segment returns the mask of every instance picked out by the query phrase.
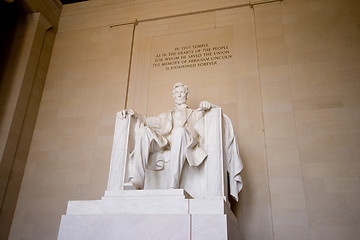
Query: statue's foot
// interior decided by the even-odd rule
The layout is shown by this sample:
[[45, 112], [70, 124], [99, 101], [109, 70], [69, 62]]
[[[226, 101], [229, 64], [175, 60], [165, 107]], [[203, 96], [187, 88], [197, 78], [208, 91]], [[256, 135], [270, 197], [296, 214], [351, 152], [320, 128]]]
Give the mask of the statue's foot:
[[141, 188], [139, 183], [132, 179], [130, 179], [130, 181], [123, 184], [123, 190], [137, 190]]

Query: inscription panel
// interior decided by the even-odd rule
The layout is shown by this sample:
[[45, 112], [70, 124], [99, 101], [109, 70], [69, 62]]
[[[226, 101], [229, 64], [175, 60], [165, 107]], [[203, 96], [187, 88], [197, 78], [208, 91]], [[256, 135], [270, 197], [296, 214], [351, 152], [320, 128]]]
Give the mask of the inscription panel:
[[165, 67], [166, 70], [176, 70], [186, 68], [190, 68], [216, 65], [220, 61], [230, 59], [232, 58], [228, 45], [211, 46], [207, 43], [203, 43], [197, 44], [175, 47], [173, 51], [169, 52], [161, 53], [157, 53], [153, 61], [153, 67]]

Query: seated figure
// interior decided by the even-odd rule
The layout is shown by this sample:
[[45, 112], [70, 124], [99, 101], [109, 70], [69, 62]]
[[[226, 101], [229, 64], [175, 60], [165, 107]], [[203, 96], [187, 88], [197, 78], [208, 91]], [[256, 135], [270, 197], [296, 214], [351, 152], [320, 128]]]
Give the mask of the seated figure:
[[[170, 179], [168, 183], [168, 188], [178, 189], [182, 170], [185, 160], [187, 160], [190, 166], [197, 166], [201, 164], [207, 156], [206, 152], [200, 141], [202, 137], [196, 129], [196, 125], [203, 117], [203, 113], [213, 107], [210, 103], [205, 101], [201, 102], [199, 109], [195, 110], [189, 109], [186, 103], [188, 95], [188, 90], [187, 86], [181, 83], [176, 83], [172, 92], [175, 103], [175, 108], [168, 112], [158, 115], [160, 116], [146, 118], [138, 114], [131, 110], [125, 110], [121, 111], [121, 116], [131, 115], [141, 121], [141, 125], [135, 138], [135, 145], [134, 150], [130, 157], [133, 159], [133, 166], [130, 170], [129, 178], [129, 182], [124, 184], [125, 188], [129, 189], [133, 188], [140, 189], [144, 187], [145, 168], [150, 165], [149, 160], [150, 153], [155, 151], [170, 150]], [[154, 168], [162, 168], [165, 159], [157, 159]]]
[[[180, 182], [184, 164], [186, 160], [190, 167], [196, 167], [207, 161], [211, 154], [214, 154], [214, 150], [208, 153], [205, 146], [204, 125], [205, 125], [204, 116], [213, 108], [220, 108], [205, 101], [201, 101], [199, 109], [194, 110], [187, 107], [186, 102], [188, 95], [188, 87], [181, 83], [175, 83], [172, 93], [175, 103], [175, 107], [170, 111], [155, 117], [145, 117], [131, 110], [125, 109], [118, 113], [119, 119], [124, 119], [128, 116], [135, 118], [140, 123], [137, 128], [133, 148], [129, 160], [127, 179], [124, 179], [123, 190], [135, 189], [144, 189], [144, 184], [146, 169], [159, 170], [164, 169], [164, 164], [168, 169], [169, 177], [167, 184], [167, 188], [172, 189], [176, 189], [180, 187]], [[222, 171], [229, 174], [230, 194], [237, 200], [238, 194], [242, 187], [242, 181], [240, 175], [242, 168], [242, 163], [240, 159], [239, 152], [233, 129], [230, 121], [226, 115], [221, 113], [221, 108], [218, 112], [220, 113], [219, 134], [215, 136], [217, 144], [221, 146], [216, 154], [220, 156], [215, 157], [219, 163], [213, 165], [214, 171]], [[222, 181], [226, 186], [227, 178], [223, 175], [222, 179], [217, 179], [213, 181]], [[208, 183], [208, 185], [217, 185], [217, 183]], [[217, 186], [209, 186], [209, 188], [217, 188]], [[221, 192], [228, 192], [224, 188]], [[217, 167], [222, 166], [223, 170]]]

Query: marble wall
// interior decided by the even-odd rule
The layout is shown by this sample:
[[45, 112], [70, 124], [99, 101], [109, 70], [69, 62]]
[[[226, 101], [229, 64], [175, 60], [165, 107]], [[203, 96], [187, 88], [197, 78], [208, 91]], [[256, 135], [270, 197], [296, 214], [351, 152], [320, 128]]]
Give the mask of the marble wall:
[[359, 127], [360, 85], [359, 79], [360, 63], [359, 27], [360, 19], [358, 12], [360, 5], [357, 1], [308, 1], [288, 1], [255, 7], [256, 28], [265, 134], [274, 233], [275, 239], [356, 239], [360, 237], [359, 225], [360, 189], [359, 184], [360, 164], [358, 147], [360, 143]]
[[[172, 108], [171, 87], [175, 82], [182, 81], [190, 86], [189, 106], [195, 109], [203, 98], [221, 106], [234, 123], [244, 164], [244, 188], [240, 195], [240, 202], [234, 207], [243, 235], [238, 239], [356, 239], [359, 235], [360, 196], [359, 179], [360, 172], [359, 131], [360, 120], [359, 69], [360, 7], [357, 0], [289, 0], [249, 6], [249, 1], [241, 0], [162, 1], [152, 0], [121, 1], [116, 0], [94, 0], [86, 2], [64, 6], [50, 64], [11, 232], [10, 239], [56, 239], [61, 215], [65, 213], [67, 201], [100, 199], [106, 188], [111, 152], [115, 113], [126, 106], [146, 115], [154, 115]], [[206, 60], [197, 63], [209, 63], [207, 65], [166, 70], [167, 66], [180, 66], [180, 64], [156, 66], [162, 61], [157, 55], [177, 51], [194, 45], [209, 44], [198, 48], [205, 54], [205, 48], [226, 46], [231, 56], [220, 60], [212, 65]]]

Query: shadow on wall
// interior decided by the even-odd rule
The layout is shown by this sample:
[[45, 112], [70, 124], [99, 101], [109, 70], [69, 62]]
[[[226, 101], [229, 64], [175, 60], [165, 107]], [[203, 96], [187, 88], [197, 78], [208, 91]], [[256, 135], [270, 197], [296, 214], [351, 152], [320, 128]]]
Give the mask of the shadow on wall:
[[[2, 86], [4, 76], [4, 72], [6, 68], [7, 58], [8, 60], [11, 48], [8, 48], [14, 40], [16, 27], [19, 17], [20, 13], [15, 4], [4, 1], [0, 1], [0, 35], [2, 36], [0, 39], [0, 86]], [[0, 103], [3, 104], [3, 102]]]

